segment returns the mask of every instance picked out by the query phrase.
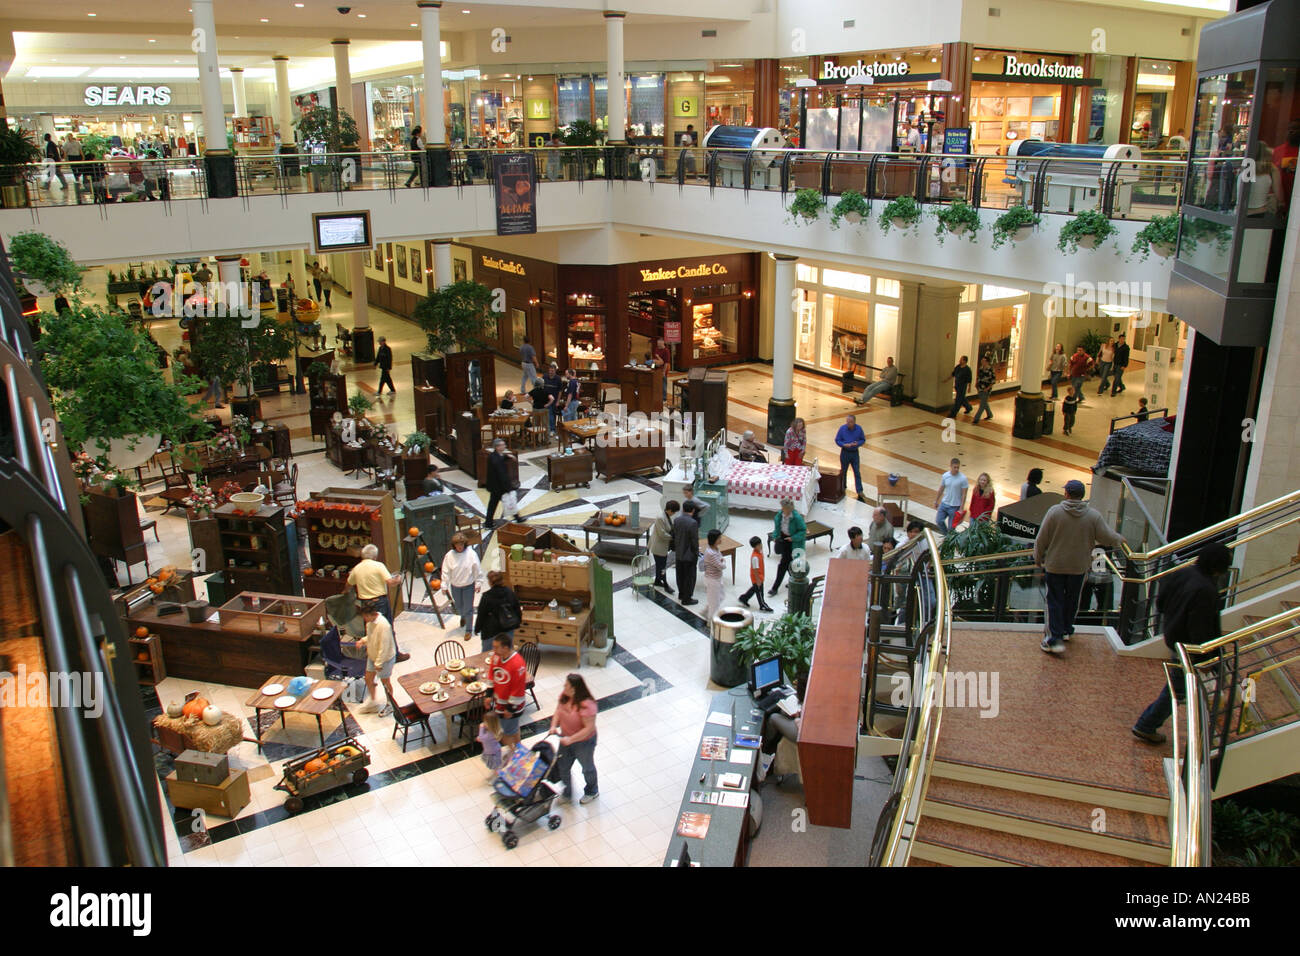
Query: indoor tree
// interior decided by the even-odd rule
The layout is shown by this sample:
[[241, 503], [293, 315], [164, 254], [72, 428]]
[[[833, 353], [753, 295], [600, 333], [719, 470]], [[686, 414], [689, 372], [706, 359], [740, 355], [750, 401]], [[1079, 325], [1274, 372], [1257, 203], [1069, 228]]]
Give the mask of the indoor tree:
[[83, 270], [75, 262], [64, 245], [44, 234], [33, 230], [12, 235], [6, 245], [17, 276], [34, 295], [46, 295], [80, 288]]
[[304, 111], [294, 125], [299, 142], [308, 146], [323, 146], [328, 153], [337, 153], [356, 147], [361, 137], [355, 120], [346, 110], [320, 106], [315, 106]]
[[0, 204], [11, 209], [28, 205], [26, 188], [26, 164], [39, 162], [43, 154], [36, 142], [34, 133], [20, 126], [8, 126], [0, 122]]
[[411, 316], [427, 334], [429, 354], [445, 354], [472, 347], [482, 347], [485, 332], [492, 322], [493, 291], [486, 286], [471, 280], [463, 280], [440, 288], [419, 301]]
[[272, 320], [263, 320], [251, 327], [245, 327], [239, 316], [212, 316], [195, 321], [191, 327], [192, 353], [196, 365], [207, 378], [219, 377], [222, 382], [243, 386], [243, 394], [251, 394], [254, 382], [253, 367], [256, 363], [270, 363], [287, 359], [293, 351], [293, 331], [287, 326]]

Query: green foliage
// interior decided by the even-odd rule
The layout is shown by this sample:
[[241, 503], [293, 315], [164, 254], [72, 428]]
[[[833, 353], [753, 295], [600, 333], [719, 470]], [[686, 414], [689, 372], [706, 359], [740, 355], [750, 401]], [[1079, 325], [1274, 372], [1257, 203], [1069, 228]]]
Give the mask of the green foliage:
[[107, 137], [93, 133], [88, 133], [80, 138], [83, 148], [83, 154], [88, 155], [92, 152], [96, 158], [102, 158], [112, 147], [112, 141]]
[[939, 206], [935, 214], [937, 219], [935, 234], [941, 246], [950, 233], [956, 233], [964, 227], [966, 231], [963, 236], [972, 242], [977, 242], [981, 223], [978, 209], [961, 200]]
[[806, 188], [797, 191], [788, 209], [789, 221], [796, 223], [806, 223], [816, 219], [825, 209], [827, 205], [826, 200], [818, 189]]
[[323, 145], [328, 153], [339, 153], [345, 148], [355, 147], [359, 143], [360, 136], [355, 119], [345, 110], [319, 106], [306, 109], [294, 124], [297, 137], [300, 142], [307, 145]]
[[306, 369], [306, 374], [309, 379], [316, 379], [331, 374], [329, 365], [319, 360], [315, 360]]
[[355, 417], [362, 417], [368, 411], [374, 407], [374, 402], [362, 392], [358, 391], [348, 398], [348, 406]]
[[1191, 240], [1199, 244], [1213, 243], [1220, 254], [1226, 253], [1231, 245], [1232, 233], [1230, 226], [1191, 216], [1185, 216], [1183, 220], [1183, 231]]
[[1080, 340], [1077, 344], [1083, 347], [1085, 353], [1091, 356], [1096, 356], [1109, 337], [1108, 335], [1095, 329], [1085, 329], [1082, 334]]
[[879, 225], [883, 233], [887, 234], [891, 228], [897, 224], [900, 229], [905, 230], [914, 229], [920, 221], [922, 214], [921, 206], [913, 196], [899, 196], [885, 205], [878, 220]]
[[1140, 254], [1140, 261], [1145, 261], [1154, 246], [1164, 246], [1171, 250], [1176, 247], [1178, 236], [1179, 216], [1175, 214], [1153, 217], [1135, 237], [1130, 250], [1131, 254]]
[[[0, 167], [19, 166], [40, 161], [43, 154], [37, 143], [34, 132], [18, 126], [6, 127], [0, 124]], [[21, 181], [24, 171], [5, 169], [5, 183]]]
[[13, 235], [6, 245], [15, 269], [24, 276], [42, 284], [53, 292], [80, 288], [83, 270], [75, 263], [64, 245], [37, 231], [28, 231]]
[[970, 572], [1011, 567], [1027, 563], [1028, 558], [966, 563], [958, 559], [1003, 553], [1017, 549], [1017, 544], [992, 521], [976, 521], [963, 530], [952, 532], [945, 536], [940, 546], [940, 558], [945, 564], [946, 576], [952, 596], [954, 610], [973, 610], [993, 608], [997, 575], [991, 574], [974, 575]]
[[184, 397], [201, 383], [178, 373], [170, 384], [158, 364], [158, 351], [144, 332], [131, 326], [125, 313], [113, 313], [77, 304], [58, 316], [42, 315], [43, 333], [36, 347], [44, 377], [53, 395], [53, 403], [68, 442], [77, 447], [92, 439], [108, 440], [158, 432], [165, 439], [177, 440], [203, 424]]
[[291, 327], [269, 319], [245, 329], [239, 316], [213, 316], [195, 320], [191, 327], [192, 353], [196, 365], [208, 379], [217, 375], [225, 383], [241, 383], [250, 390], [254, 382], [252, 368], [254, 364], [282, 361], [293, 353], [293, 331]]
[[1073, 253], [1078, 251], [1080, 241], [1088, 237], [1093, 237], [1098, 245], [1117, 234], [1118, 230], [1106, 215], [1096, 210], [1081, 210], [1061, 228], [1057, 243], [1059, 251]]
[[870, 212], [870, 205], [867, 199], [859, 192], [852, 190], [845, 190], [831, 211], [830, 225], [834, 229], [838, 229], [842, 219], [852, 213], [858, 214], [861, 219], [866, 219]]
[[129, 477], [124, 473], [119, 471], [113, 474], [105, 483], [105, 487], [111, 489], [120, 495], [129, 491], [133, 487], [133, 483]]
[[1027, 226], [1038, 226], [1042, 218], [1024, 205], [1018, 205], [1011, 207], [994, 221], [992, 229], [993, 233], [992, 248], [999, 248], [1013, 238], [1020, 228]]
[[816, 624], [808, 614], [786, 614], [775, 620], [762, 621], [743, 629], [736, 634], [735, 648], [748, 665], [776, 656], [781, 658], [782, 668], [788, 678], [793, 680], [806, 676], [811, 666], [812, 655], [816, 634]]
[[1230, 799], [1225, 799], [1214, 802], [1211, 818], [1214, 855], [1216, 864], [1230, 866], [1300, 866], [1300, 817], [1279, 809], [1262, 810], [1240, 804]]
[[560, 139], [566, 146], [594, 146], [598, 144], [599, 138], [599, 131], [591, 122], [584, 120], [577, 120], [560, 129]]
[[407, 453], [414, 454], [422, 452], [428, 452], [432, 446], [432, 438], [422, 431], [417, 430], [407, 435], [403, 440], [403, 444]]
[[481, 346], [485, 332], [492, 320], [490, 309], [493, 298], [492, 290], [480, 283], [469, 280], [463, 280], [440, 288], [418, 302], [411, 317], [426, 332], [429, 352], [435, 354], [447, 354], [462, 348]]

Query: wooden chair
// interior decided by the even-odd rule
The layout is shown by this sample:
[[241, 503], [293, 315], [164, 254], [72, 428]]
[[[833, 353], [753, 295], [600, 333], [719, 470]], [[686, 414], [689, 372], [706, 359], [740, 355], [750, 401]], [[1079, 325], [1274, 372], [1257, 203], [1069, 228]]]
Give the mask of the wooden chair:
[[486, 692], [471, 698], [465, 711], [461, 714], [454, 715], [452, 719], [458, 721], [461, 725], [458, 736], [464, 737], [470, 729], [475, 727], [482, 722], [485, 712], [488, 698]]
[[402, 733], [401, 752], [406, 753], [410, 730], [414, 728], [419, 728], [423, 731], [417, 739], [422, 740], [427, 738], [436, 742], [436, 737], [430, 724], [428, 715], [423, 714], [413, 702], [393, 707], [393, 713], [395, 724], [391, 740], [396, 738], [399, 729]]
[[298, 501], [297, 490], [297, 484], [299, 468], [298, 464], [294, 461], [286, 473], [279, 473], [280, 481], [274, 481], [275, 473], [271, 473], [274, 483], [270, 485], [272, 489], [272, 498], [274, 503], [278, 505], [293, 505]]
[[545, 447], [549, 442], [550, 433], [548, 412], [544, 409], [536, 409], [531, 412], [530, 421], [524, 430], [525, 443], [528, 447], [535, 448]]
[[521, 641], [518, 647], [519, 653], [525, 660], [527, 675], [526, 692], [531, 694], [534, 706], [541, 710], [535, 692], [535, 679], [540, 663], [541, 657], [538, 645], [531, 641]]
[[139, 523], [142, 532], [151, 531], [155, 534], [155, 540], [160, 541], [158, 534], [156, 519], [148, 519]]
[[189, 473], [183, 470], [176, 461], [172, 459], [170, 473], [165, 466], [163, 472], [164, 486], [159, 495], [168, 503], [164, 509], [164, 514], [173, 507], [180, 505], [193, 493]]
[[434, 661], [436, 665], [444, 665], [454, 660], [463, 660], [466, 654], [464, 646], [457, 640], [446, 640], [439, 644], [435, 650]]
[[465, 535], [470, 545], [480, 544], [482, 540], [482, 528], [483, 518], [477, 515], [457, 513], [456, 517], [457, 531]]

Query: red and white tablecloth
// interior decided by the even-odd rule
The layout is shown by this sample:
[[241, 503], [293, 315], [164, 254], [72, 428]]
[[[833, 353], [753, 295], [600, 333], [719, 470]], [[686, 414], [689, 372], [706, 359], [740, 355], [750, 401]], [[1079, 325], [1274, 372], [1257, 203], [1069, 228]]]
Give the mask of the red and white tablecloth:
[[734, 461], [726, 476], [728, 496], [742, 496], [780, 500], [786, 498], [799, 502], [804, 498], [811, 470], [808, 466], [794, 466], [774, 463], [746, 462]]

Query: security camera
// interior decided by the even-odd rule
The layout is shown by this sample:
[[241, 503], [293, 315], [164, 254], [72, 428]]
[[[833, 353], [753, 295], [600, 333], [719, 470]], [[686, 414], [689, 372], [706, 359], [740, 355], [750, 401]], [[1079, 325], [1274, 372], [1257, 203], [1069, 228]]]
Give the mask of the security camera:
[[352, 8], [347, 6], [340, 6], [336, 8], [338, 12], [343, 15], [346, 15], [350, 13]]

